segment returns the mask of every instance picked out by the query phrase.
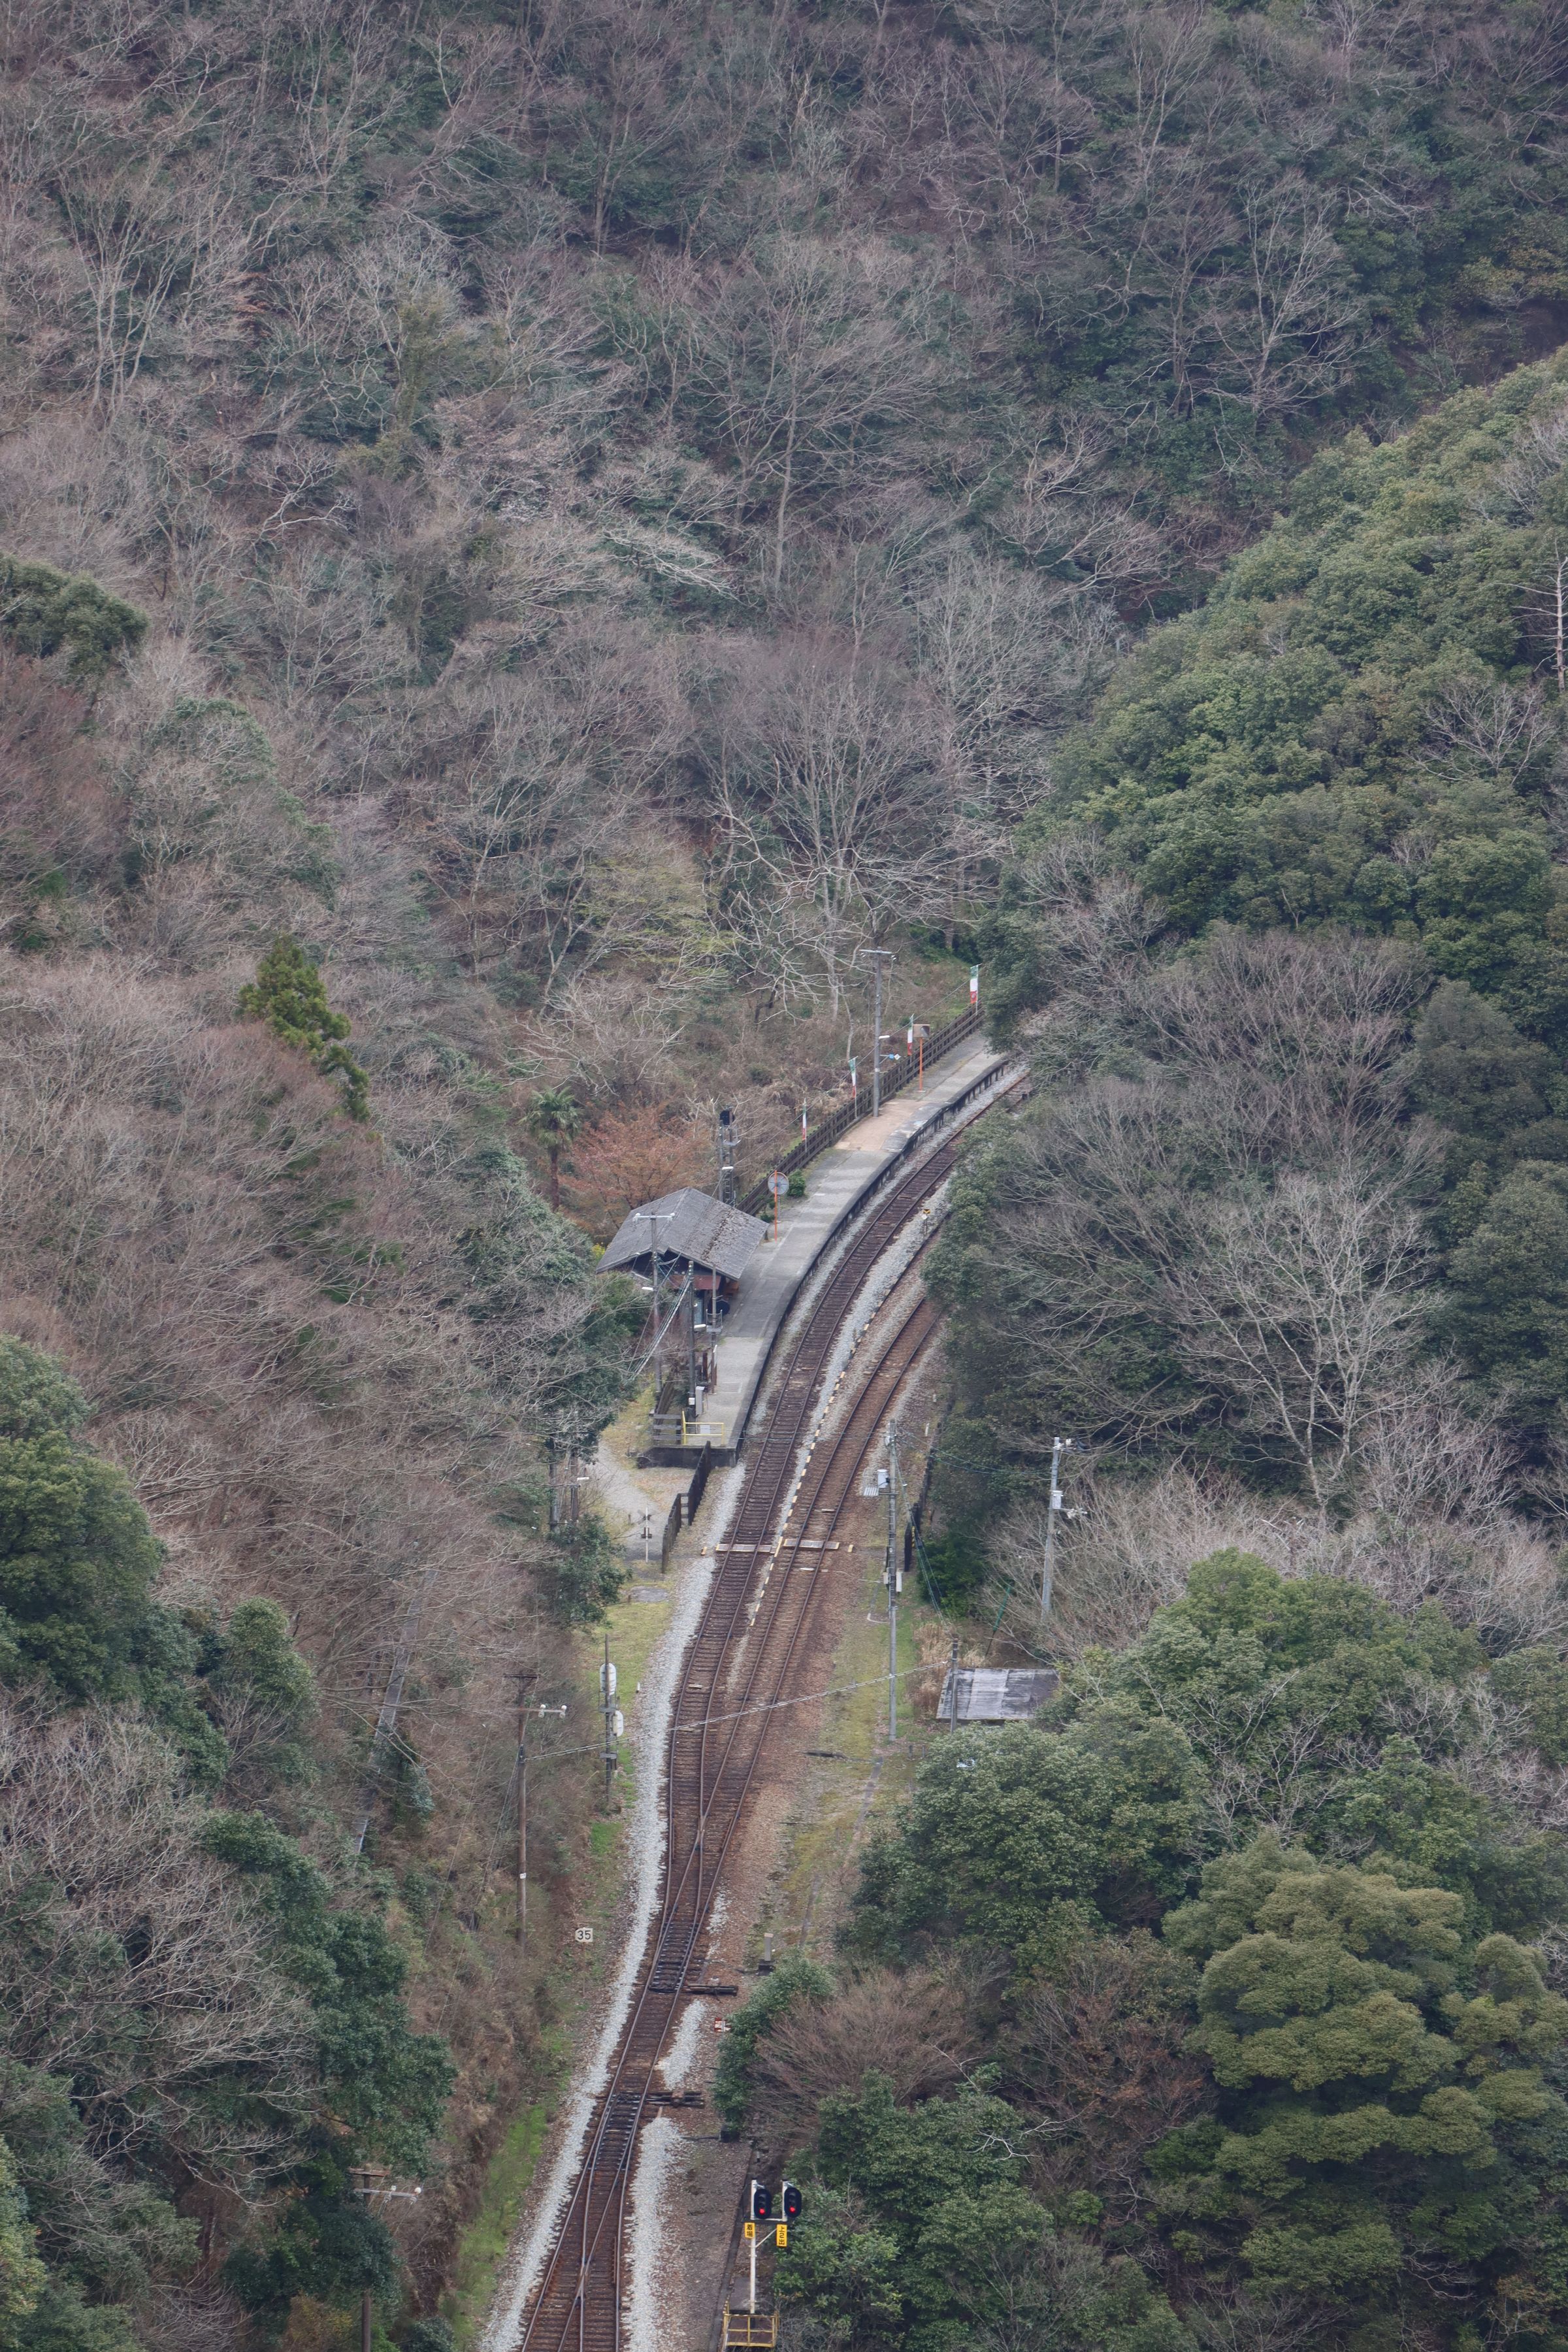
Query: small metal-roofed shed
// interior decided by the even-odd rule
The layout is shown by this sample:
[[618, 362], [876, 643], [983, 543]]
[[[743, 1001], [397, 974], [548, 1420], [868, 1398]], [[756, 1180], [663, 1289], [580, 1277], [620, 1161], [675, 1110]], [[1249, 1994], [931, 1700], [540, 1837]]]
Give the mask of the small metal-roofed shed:
[[677, 1260], [726, 1286], [736, 1283], [769, 1229], [763, 1221], [693, 1188], [686, 1187], [642, 1205], [626, 1217], [606, 1249], [602, 1263], [608, 1270], [626, 1270], [650, 1276], [656, 1244], [662, 1266]]
[[1057, 1696], [1060, 1678], [1057, 1670], [1047, 1668], [969, 1668], [956, 1670], [956, 1719], [954, 1714], [954, 1674], [951, 1668], [944, 1676], [938, 1719], [941, 1724], [1001, 1725], [1028, 1721]]

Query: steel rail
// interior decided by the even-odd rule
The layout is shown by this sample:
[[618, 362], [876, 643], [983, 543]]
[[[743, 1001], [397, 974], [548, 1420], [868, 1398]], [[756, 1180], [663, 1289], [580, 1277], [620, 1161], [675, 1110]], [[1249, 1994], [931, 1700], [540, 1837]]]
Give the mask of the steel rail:
[[[830, 1354], [857, 1292], [898, 1233], [952, 1171], [958, 1143], [952, 1137], [892, 1186], [855, 1236], [795, 1340], [746, 1478], [730, 1536], [682, 1666], [666, 1748], [667, 1846], [659, 1914], [650, 1932], [608, 2082], [596, 2099], [589, 2142], [519, 2341], [524, 2352], [620, 2352], [626, 2208], [637, 2133], [675, 2014], [689, 1992], [688, 1975], [727, 1853], [744, 1811], [772, 1720], [807, 1621], [816, 1580], [788, 1602], [796, 1577], [774, 1572], [786, 1548], [787, 1522], [769, 1547]], [[871, 1411], [872, 1426], [935, 1329], [936, 1315], [922, 1298], [884, 1343], [824, 1465], [809, 1476], [809, 1454], [788, 1519], [810, 1486], [807, 1508], [788, 1554], [790, 1565], [847, 1444]], [[743, 1663], [745, 1678], [738, 1706], [726, 1703], [726, 1738], [713, 1740], [714, 1698]], [[842, 1494], [833, 1502], [830, 1532], [847, 1499], [869, 1438], [863, 1438]], [[759, 1706], [752, 1704], [763, 1676], [772, 1680], [772, 1696]]]
[[[769, 1565], [769, 1581], [779, 1569], [765, 1622], [748, 1629], [754, 1641], [745, 1684], [726, 1720], [723, 1751], [701, 1794], [677, 1884], [665, 1911], [681, 1923], [676, 1955], [662, 1936], [643, 1969], [610, 2081], [601, 2097], [596, 2130], [522, 2344], [562, 2352], [574, 2343], [584, 2352], [619, 2346], [626, 2206], [636, 2134], [675, 2013], [687, 1995], [687, 1970], [753, 1781], [776, 1703], [784, 1692], [816, 1587], [797, 1587], [788, 1570], [798, 1563], [800, 1542], [831, 1481], [842, 1487], [832, 1502], [831, 1536], [882, 1414], [936, 1328], [935, 1311], [921, 1298], [885, 1342], [825, 1463], [803, 1486], [797, 1504], [805, 1506], [794, 1540], [783, 1539]], [[713, 1685], [702, 1696], [703, 1717], [690, 1724], [690, 1687], [683, 1692], [672, 1724], [671, 1744], [695, 1727], [706, 1752], [712, 1727], [706, 1721]], [[575, 2282], [552, 2277], [576, 2239]], [[722, 1790], [724, 1801], [716, 1851], [711, 1849], [708, 1822]], [[546, 2315], [552, 2300], [563, 2325], [552, 2337]], [[615, 2226], [595, 2279], [595, 2263], [612, 2219]], [[788, 1609], [781, 1652], [772, 1638]], [[738, 1744], [747, 1751], [725, 1787]], [[572, 2284], [570, 2306], [562, 2312], [562, 2284]], [[843, 1481], [833, 1475], [853, 1444]], [[637, 2088], [625, 2087], [627, 2074], [642, 2078]], [[671, 1823], [685, 1808], [671, 1803]]]

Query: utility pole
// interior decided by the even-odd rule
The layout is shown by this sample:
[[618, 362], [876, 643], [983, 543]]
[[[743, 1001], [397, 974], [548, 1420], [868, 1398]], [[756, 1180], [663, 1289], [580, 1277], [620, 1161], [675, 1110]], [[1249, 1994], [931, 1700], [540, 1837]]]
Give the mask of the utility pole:
[[949, 1717], [950, 1735], [956, 1732], [958, 1705], [957, 1679], [958, 1664], [958, 1638], [955, 1633], [951, 1640], [949, 1679]]
[[[520, 1947], [526, 1947], [527, 1899], [527, 1764], [526, 1723], [528, 1714], [535, 1711], [520, 1709], [519, 1759], [519, 1855], [517, 1929]], [[555, 1706], [542, 1703], [536, 1710], [539, 1717], [566, 1717], [566, 1704]], [[527, 1679], [533, 1682], [538, 1676], [531, 1674]]]
[[560, 1524], [560, 1515], [557, 1469], [558, 1440], [552, 1433], [546, 1440], [549, 1472], [549, 1527], [552, 1533], [558, 1531]]
[[[372, 2205], [376, 2198], [413, 2201], [422, 2195], [422, 2189], [402, 2189], [392, 2184], [389, 2172], [385, 2167], [357, 2166], [350, 2168], [349, 2177], [351, 2190]], [[373, 2290], [366, 2286], [362, 2293], [361, 2315], [361, 2352], [373, 2352]]]
[[1040, 1608], [1040, 1621], [1043, 1626], [1050, 1613], [1053, 1590], [1055, 1531], [1057, 1518], [1063, 1507], [1063, 1496], [1059, 1482], [1062, 1454], [1072, 1447], [1072, 1441], [1057, 1436], [1053, 1443], [1047, 1516], [1043, 1560]]
[[872, 1095], [872, 1117], [879, 1113], [881, 1100], [882, 1036], [880, 1023], [882, 1018], [884, 966], [894, 961], [892, 951], [883, 949], [867, 949], [859, 951], [861, 958], [872, 966], [874, 977], [874, 1044]]
[[537, 1678], [537, 1669], [520, 1671], [518, 1711], [518, 1770], [519, 1778], [516, 1933], [520, 1948], [526, 1944], [527, 1866], [527, 1767], [528, 1694]]
[[654, 1320], [655, 1328], [655, 1409], [656, 1414], [662, 1388], [662, 1335], [659, 1323], [660, 1293], [659, 1288], [659, 1256], [658, 1242], [658, 1227], [661, 1223], [672, 1221], [675, 1212], [656, 1213], [644, 1210], [632, 1213], [637, 1220], [649, 1222], [651, 1229], [651, 1258]]
[[605, 1769], [605, 1806], [606, 1813], [610, 1809], [613, 1775], [617, 1758], [614, 1741], [615, 1736], [616, 1675], [608, 1654], [608, 1637], [606, 1632], [604, 1645], [604, 1660], [601, 1677], [605, 1731], [604, 1759]]
[[901, 1566], [897, 1549], [897, 1498], [898, 1467], [896, 1424], [889, 1424], [886, 1441], [889, 1452], [886, 1574], [889, 1594], [889, 1740], [896, 1740], [898, 1734], [897, 1698], [898, 1666], [897, 1653], [897, 1601], [901, 1580]]

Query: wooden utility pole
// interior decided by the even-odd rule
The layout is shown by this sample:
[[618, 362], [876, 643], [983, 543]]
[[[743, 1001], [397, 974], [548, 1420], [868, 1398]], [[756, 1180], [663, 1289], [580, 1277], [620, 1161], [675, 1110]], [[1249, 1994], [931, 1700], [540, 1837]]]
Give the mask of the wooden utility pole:
[[898, 1738], [897, 1687], [898, 1675], [897, 1652], [897, 1603], [902, 1571], [897, 1544], [897, 1496], [898, 1465], [896, 1424], [889, 1424], [886, 1442], [889, 1454], [888, 1479], [888, 1518], [886, 1574], [889, 1594], [889, 1739]]
[[1062, 1510], [1064, 1500], [1060, 1486], [1060, 1472], [1062, 1456], [1066, 1451], [1071, 1450], [1073, 1441], [1057, 1436], [1053, 1443], [1047, 1524], [1043, 1558], [1040, 1604], [1040, 1621], [1043, 1626], [1050, 1614], [1053, 1592], [1055, 1533], [1057, 1517]]
[[607, 1632], [604, 1643], [604, 1659], [601, 1680], [605, 1731], [605, 1809], [607, 1814], [611, 1808], [613, 1774], [618, 1759], [615, 1739], [615, 1729], [616, 1683], [616, 1670], [609, 1658]]
[[881, 1102], [882, 1038], [880, 1024], [882, 1016], [884, 966], [893, 961], [892, 951], [883, 949], [860, 950], [861, 958], [871, 964], [874, 975], [874, 1051], [873, 1055], [872, 1116], [879, 1115]]
[[520, 1947], [525, 1946], [527, 1919], [527, 1766], [528, 1693], [537, 1680], [537, 1670], [521, 1671], [518, 1706], [518, 1770], [519, 1778], [516, 1933]]

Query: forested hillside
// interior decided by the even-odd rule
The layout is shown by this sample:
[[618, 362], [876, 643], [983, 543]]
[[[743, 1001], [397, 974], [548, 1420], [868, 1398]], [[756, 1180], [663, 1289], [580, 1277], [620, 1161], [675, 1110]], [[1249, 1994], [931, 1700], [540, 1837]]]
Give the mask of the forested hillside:
[[[545, 1967], [519, 1970], [498, 1866], [520, 1671], [553, 1698], [619, 1570], [595, 1522], [548, 1537], [545, 1450], [584, 1453], [623, 1397], [631, 1305], [592, 1259], [630, 1202], [709, 1171], [713, 1109], [735, 1103], [752, 1169], [870, 1048], [859, 949], [892, 944], [896, 1016], [951, 1010], [979, 951], [1047, 1081], [1043, 1113], [974, 1169], [945, 1268], [959, 1402], [939, 1483], [952, 1590], [1034, 1572], [1040, 1462], [1058, 1423], [1092, 1447], [1096, 1505], [1064, 1567], [1058, 1643], [1124, 1645], [1219, 1544], [1358, 1579], [1384, 1596], [1424, 1772], [1482, 1775], [1487, 1838], [1529, 1843], [1552, 1752], [1517, 1731], [1555, 1672], [1567, 1144], [1568, 948], [1557, 909], [1560, 394], [1542, 358], [1568, 318], [1563, 18], [1553, 4], [1161, 8], [1116, 0], [794, 1], [18, 3], [0, 30], [0, 1673], [5, 1701], [0, 1995], [0, 2342], [19, 2351], [337, 2343], [364, 2284], [398, 2342], [429, 2348], [455, 2226], [556, 2024]], [[1355, 1902], [1389, 1904], [1388, 1990], [1523, 2105], [1448, 2123], [1452, 2158], [1512, 2167], [1477, 2283], [1430, 2266], [1406, 2342], [1538, 2311], [1494, 2284], [1549, 2190], [1537, 2091], [1557, 2015], [1510, 1944], [1555, 1918], [1553, 1885], [1484, 1904], [1450, 1855], [1402, 1909], [1364, 1877], [1382, 1832], [1340, 1831]], [[1182, 1764], [1115, 1899], [1073, 1882], [1084, 1932], [1193, 1903], [1166, 1944], [1117, 1944], [1170, 2034], [1189, 1969], [1279, 1895], [1247, 1840], [1299, 1827], [1249, 1799], [1234, 1839], [1181, 1827], [1233, 1767]], [[1049, 2064], [1026, 2020], [1064, 1954], [1055, 1880], [1035, 1927], [973, 1927], [1034, 1988], [1006, 2012], [1035, 2084]], [[1197, 2235], [1160, 2258], [1234, 2265], [1239, 2224], [1217, 2138], [1180, 2172]], [[1191, 2302], [1177, 2270], [1113, 2271], [1081, 2204], [1068, 2264], [1136, 2329], [1148, 2294]], [[889, 1863], [868, 1899], [865, 1952], [902, 1967], [925, 1916]], [[540, 1797], [540, 1880], [567, 1883], [587, 1801], [563, 1773]], [[427, 2182], [394, 2236], [350, 2187], [361, 2159]], [[1302, 1369], [1301, 1269], [1339, 1268], [1331, 1342]], [[400, 1637], [419, 1626], [396, 1746], [370, 1738]], [[1352, 2284], [1424, 2238], [1401, 2187]], [[1123, 1701], [1083, 1685], [1059, 1753], [1084, 1754]], [[1446, 1651], [1406, 1622], [1433, 1598], [1480, 1648]], [[1200, 1895], [1192, 1871], [1234, 1844], [1252, 1875]], [[914, 2320], [816, 2298], [870, 2343]], [[1024, 2298], [1010, 2343], [1067, 2338]], [[1494, 1688], [1514, 1730], [1471, 1733]], [[837, 2178], [867, 2179], [847, 2121]], [[1524, 1655], [1509, 1694], [1480, 1658]]]

